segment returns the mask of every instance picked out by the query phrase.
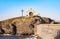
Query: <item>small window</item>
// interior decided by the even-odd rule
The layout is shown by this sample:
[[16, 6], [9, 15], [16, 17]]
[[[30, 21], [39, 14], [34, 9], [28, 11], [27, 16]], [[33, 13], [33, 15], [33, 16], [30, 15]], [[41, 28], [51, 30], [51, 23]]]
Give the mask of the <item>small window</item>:
[[29, 16], [33, 16], [33, 13], [31, 12], [29, 12]]

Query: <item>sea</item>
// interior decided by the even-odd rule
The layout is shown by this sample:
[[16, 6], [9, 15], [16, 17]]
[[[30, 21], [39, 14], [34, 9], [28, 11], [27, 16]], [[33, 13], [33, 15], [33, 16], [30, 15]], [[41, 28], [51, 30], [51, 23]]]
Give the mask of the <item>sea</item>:
[[31, 35], [0, 35], [0, 39], [37, 39], [37, 36]]

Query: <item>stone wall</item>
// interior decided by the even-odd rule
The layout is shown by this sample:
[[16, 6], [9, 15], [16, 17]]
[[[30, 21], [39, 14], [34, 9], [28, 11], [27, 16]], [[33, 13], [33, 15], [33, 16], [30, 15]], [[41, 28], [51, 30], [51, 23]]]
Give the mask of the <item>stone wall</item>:
[[41, 25], [37, 25], [37, 33], [36, 33], [38, 37], [40, 37], [42, 39], [60, 39], [60, 24], [39, 24]]

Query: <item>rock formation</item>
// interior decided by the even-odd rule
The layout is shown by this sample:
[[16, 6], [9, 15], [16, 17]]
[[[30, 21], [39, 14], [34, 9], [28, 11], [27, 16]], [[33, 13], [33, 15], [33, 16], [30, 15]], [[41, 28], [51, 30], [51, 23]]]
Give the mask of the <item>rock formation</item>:
[[[4, 31], [5, 34], [14, 34], [15, 33], [15, 34], [29, 34], [30, 35], [30, 34], [34, 34], [34, 27], [35, 27], [35, 25], [38, 25], [38, 24], [49, 24], [54, 20], [51, 19], [50, 18], [45, 18], [45, 17], [37, 16], [37, 15], [36, 16], [22, 16], [22, 17], [11, 18], [11, 19], [3, 20], [3, 21], [0, 21], [0, 25], [1, 27]], [[16, 30], [16, 31], [13, 31]], [[3, 32], [1, 31], [1, 32]], [[13, 25], [12, 25], [13, 24]], [[15, 28], [14, 27], [15, 27]], [[1, 29], [0, 30], [1, 30]]]

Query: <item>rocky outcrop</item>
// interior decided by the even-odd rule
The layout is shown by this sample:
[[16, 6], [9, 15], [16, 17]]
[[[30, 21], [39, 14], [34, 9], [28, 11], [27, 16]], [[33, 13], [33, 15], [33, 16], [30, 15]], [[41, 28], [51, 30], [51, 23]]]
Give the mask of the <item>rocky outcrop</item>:
[[36, 33], [38, 37], [38, 38], [47, 39], [60, 39], [60, 24], [39, 24], [41, 25], [37, 25], [37, 33]]
[[[5, 31], [4, 33], [8, 34], [6, 33], [11, 34], [15, 34], [13, 33], [18, 34], [33, 34], [33, 30], [29, 28], [29, 26], [31, 22], [32, 18], [30, 17], [18, 17], [16, 18], [10, 19], [2, 21], [0, 23], [1, 28]], [[12, 26], [12, 24], [13, 24], [13, 25]]]
[[33, 16], [35, 20], [36, 19], [40, 21], [40, 24], [49, 24], [53, 21], [55, 22], [55, 21], [51, 19], [49, 18], [38, 16]]
[[4, 33], [13, 34], [34, 34], [34, 29], [35, 25], [42, 24], [49, 24], [54, 20], [52, 20], [49, 18], [47, 18], [39, 16], [33, 16], [27, 17], [29, 16], [24, 16], [22, 17], [18, 17], [14, 18], [1, 21], [0, 22], [1, 29], [5, 30], [4, 31]]

